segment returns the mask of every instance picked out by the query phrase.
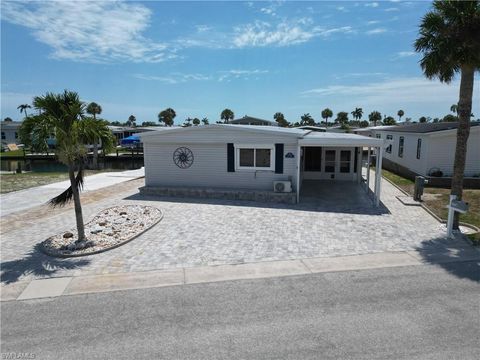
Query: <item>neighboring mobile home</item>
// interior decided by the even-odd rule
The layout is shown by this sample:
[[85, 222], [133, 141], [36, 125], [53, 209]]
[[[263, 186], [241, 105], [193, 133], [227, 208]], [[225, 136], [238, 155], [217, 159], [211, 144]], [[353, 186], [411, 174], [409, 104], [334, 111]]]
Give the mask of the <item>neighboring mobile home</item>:
[[[405, 174], [409, 172], [424, 176], [429, 176], [439, 171], [446, 177], [451, 177], [453, 170], [458, 122], [442, 122], [440, 123], [420, 123], [407, 125], [376, 128], [372, 129], [372, 136], [385, 140], [384, 167]], [[480, 122], [472, 122], [467, 147], [466, 167], [464, 173], [466, 177], [480, 177]]]
[[[234, 191], [245, 193], [258, 191], [266, 198], [278, 190], [276, 182], [283, 182], [283, 192], [291, 191], [290, 198], [298, 203], [302, 180], [320, 180], [361, 182], [361, 159], [363, 147], [374, 147], [380, 150], [384, 141], [352, 134], [326, 133], [308, 131], [297, 129], [267, 126], [231, 125], [209, 125], [197, 127], [175, 128], [165, 131], [143, 133], [139, 134], [144, 144], [145, 178], [145, 190], [154, 189], [177, 189], [212, 189]], [[375, 197], [377, 206], [380, 198], [380, 174], [376, 175]], [[381, 156], [377, 159], [381, 164]]]

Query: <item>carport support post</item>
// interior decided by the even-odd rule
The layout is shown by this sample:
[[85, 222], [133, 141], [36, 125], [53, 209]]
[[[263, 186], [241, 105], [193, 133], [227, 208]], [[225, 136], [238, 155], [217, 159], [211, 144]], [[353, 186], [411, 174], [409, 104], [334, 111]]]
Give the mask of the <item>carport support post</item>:
[[357, 183], [359, 184], [361, 183], [362, 175], [362, 153], [363, 147], [358, 147], [356, 150], [357, 152], [355, 156], [356, 156], [357, 160], [357, 170], [356, 168], [357, 174]]
[[366, 179], [366, 187], [367, 193], [369, 192], [370, 178], [370, 171], [371, 153], [371, 148], [369, 145], [367, 155], [367, 168]]
[[296, 189], [297, 195], [296, 193], [297, 203], [299, 203], [300, 197], [300, 189], [301, 183], [300, 185], [301, 179], [300, 181], [301, 171], [301, 160], [300, 162], [301, 154], [301, 146], [298, 146], [297, 149], [297, 174]]
[[379, 207], [380, 201], [381, 188], [382, 168], [382, 147], [380, 146], [381, 147], [376, 147], [376, 158], [375, 179], [375, 206]]

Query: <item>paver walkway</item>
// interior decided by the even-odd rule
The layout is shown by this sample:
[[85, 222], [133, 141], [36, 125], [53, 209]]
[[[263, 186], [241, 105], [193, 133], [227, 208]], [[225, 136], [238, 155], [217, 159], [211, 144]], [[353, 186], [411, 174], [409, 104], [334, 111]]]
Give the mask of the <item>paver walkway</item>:
[[[58, 182], [0, 195], [0, 212], [2, 216], [33, 208], [44, 204], [54, 197], [60, 194], [70, 186], [69, 180]], [[84, 182], [84, 187], [83, 192], [92, 191], [144, 176], [144, 168], [119, 172], [109, 172], [101, 173], [85, 177]]]
[[4, 282], [53, 276], [79, 276], [225, 264], [238, 264], [265, 261], [340, 256], [374, 253], [418, 250], [426, 255], [441, 252], [446, 248], [471, 249], [470, 245], [462, 239], [446, 240], [444, 227], [420, 207], [405, 206], [396, 197], [402, 193], [384, 179], [382, 198], [385, 208], [345, 209], [340, 205], [331, 211], [308, 203], [293, 205], [271, 205], [247, 202], [172, 199], [140, 196], [137, 188], [143, 185], [144, 179], [138, 179], [83, 194], [84, 216], [87, 221], [104, 208], [117, 204], [146, 204], [160, 208], [164, 213], [164, 220], [133, 241], [119, 248], [100, 254], [81, 258], [61, 259], [51, 258], [39, 252], [36, 245], [54, 233], [65, 231], [73, 227], [75, 223], [72, 207], [53, 210], [45, 206], [37, 207], [18, 215], [12, 214], [1, 218], [2, 278]]

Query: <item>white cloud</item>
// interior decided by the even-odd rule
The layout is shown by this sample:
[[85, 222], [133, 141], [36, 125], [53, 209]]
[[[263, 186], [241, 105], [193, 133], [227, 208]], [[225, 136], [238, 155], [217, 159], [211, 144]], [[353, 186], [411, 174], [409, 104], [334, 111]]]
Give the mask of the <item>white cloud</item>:
[[366, 3], [365, 5], [366, 7], [370, 7], [375, 8], [379, 6], [379, 3], [375, 2], [371, 2], [373, 3]]
[[254, 77], [256, 78], [261, 75], [270, 72], [267, 70], [255, 69], [251, 70], [241, 69], [233, 69], [231, 70], [226, 70], [218, 71], [212, 75], [207, 75], [198, 73], [190, 74], [178, 73], [178, 72], [167, 75], [157, 76], [159, 75], [133, 74], [132, 76], [137, 79], [149, 81], [156, 81], [168, 84], [179, 84], [191, 81], [203, 81], [216, 80], [220, 82], [226, 81], [230, 81], [234, 79], [248, 79]]
[[173, 84], [184, 83], [190, 81], [201, 81], [210, 80], [212, 77], [206, 75], [200, 74], [190, 74], [176, 73], [172, 73], [171, 75], [165, 76], [148, 75], [142, 74], [133, 74], [132, 76], [138, 79], [152, 81], [157, 81], [169, 84]]
[[86, 1], [39, 1], [37, 2], [2, 2], [2, 20], [31, 29], [33, 35], [38, 41], [52, 47], [52, 58], [91, 62], [129, 61], [138, 62], [159, 62], [176, 57], [175, 50], [168, 48], [166, 44], [158, 43], [143, 36], [144, 31], [150, 26], [151, 11], [146, 7], [137, 3], [128, 3], [121, 1], [104, 1], [100, 2]]
[[402, 52], [397, 52], [396, 55], [397, 58], [403, 58], [408, 57], [415, 56], [417, 53], [413, 51], [400, 51]]
[[372, 20], [370, 21], [369, 21], [365, 24], [369, 25], [372, 25], [380, 23], [380, 21], [376, 20]]
[[392, 12], [399, 11], [399, 9], [394, 7], [390, 8], [387, 8], [383, 11], [388, 12]]
[[379, 34], [387, 32], [387, 29], [383, 28], [376, 28], [371, 30], [370, 30], [366, 32], [366, 34], [371, 35]]
[[387, 79], [381, 82], [369, 83], [361, 85], [333, 85], [321, 88], [316, 88], [302, 92], [302, 96], [307, 97], [326, 97], [330, 96], [347, 98], [354, 102], [360, 103], [364, 106], [382, 106], [391, 104], [426, 103], [455, 103], [458, 96], [458, 80], [449, 85], [443, 84], [438, 81], [432, 81], [422, 77], [410, 77], [406, 78]]
[[197, 32], [201, 32], [200, 33], [209, 31], [213, 28], [207, 25], [198, 25], [196, 26]]
[[318, 36], [326, 37], [336, 33], [354, 33], [352, 27], [347, 26], [336, 28], [325, 28], [317, 26], [313, 26], [313, 21], [309, 18], [302, 18], [294, 21], [292, 20], [288, 21], [284, 20], [274, 25], [267, 22], [263, 22], [257, 21], [252, 24], [234, 27], [233, 46], [238, 48], [251, 47], [278, 46], [278, 47], [287, 46], [304, 43]]
[[242, 78], [245, 79], [249, 79], [249, 77], [256, 76], [263, 74], [265, 74], [269, 72], [268, 70], [262, 70], [258, 69], [252, 70], [245, 70], [231, 69], [233, 70], [224, 71], [220, 71], [220, 76], [218, 77], [218, 81], [220, 82], [227, 81], [231, 81], [231, 79], [238, 79]]

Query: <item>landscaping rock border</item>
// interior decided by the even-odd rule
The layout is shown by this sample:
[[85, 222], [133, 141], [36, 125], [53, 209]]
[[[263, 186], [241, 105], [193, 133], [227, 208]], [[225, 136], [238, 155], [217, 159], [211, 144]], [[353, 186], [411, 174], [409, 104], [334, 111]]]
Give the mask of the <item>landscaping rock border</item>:
[[85, 224], [86, 241], [78, 241], [78, 235], [76, 229], [60, 233], [50, 237], [41, 243], [40, 249], [49, 256], [65, 258], [72, 257], [79, 257], [101, 253], [121, 246], [133, 240], [155, 225], [163, 219], [163, 212], [159, 209], [155, 207], [142, 205], [121, 205], [108, 208], [103, 210], [99, 213], [89, 222]]

